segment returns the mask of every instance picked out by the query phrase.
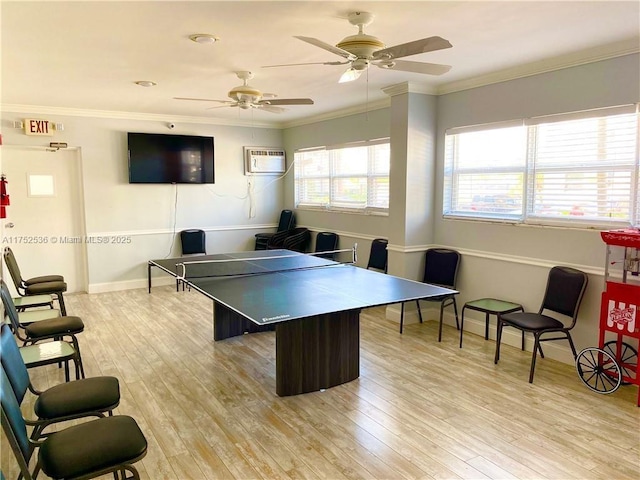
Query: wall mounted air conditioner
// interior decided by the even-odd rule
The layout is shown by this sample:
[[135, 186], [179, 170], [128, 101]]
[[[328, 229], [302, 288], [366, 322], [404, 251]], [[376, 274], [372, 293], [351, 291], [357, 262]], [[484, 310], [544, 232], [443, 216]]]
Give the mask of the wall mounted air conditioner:
[[275, 175], [284, 173], [286, 166], [286, 158], [284, 149], [273, 147], [244, 147], [245, 169], [245, 175], [260, 174], [268, 174]]

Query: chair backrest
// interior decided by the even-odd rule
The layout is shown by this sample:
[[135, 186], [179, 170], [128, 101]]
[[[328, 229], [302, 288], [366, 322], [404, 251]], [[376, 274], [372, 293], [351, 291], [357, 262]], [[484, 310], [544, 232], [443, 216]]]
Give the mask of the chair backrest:
[[293, 229], [295, 226], [295, 216], [292, 210], [282, 210], [280, 216], [277, 232], [280, 232]]
[[290, 234], [284, 239], [282, 246], [285, 249], [303, 253], [306, 252], [310, 241], [311, 237], [310, 231], [306, 228], [295, 228], [289, 231]]
[[8, 326], [4, 324], [0, 326], [0, 343], [2, 355], [0, 357], [1, 364], [10, 382], [13, 391], [19, 403], [21, 403], [30, 385], [30, 380], [28, 372], [21, 355], [20, 350]]
[[14, 255], [10, 247], [5, 247], [3, 253], [4, 259], [15, 287], [18, 292], [23, 288], [23, 281], [20, 270]]
[[188, 229], [180, 232], [182, 255], [201, 254], [206, 254], [206, 235], [204, 231], [199, 229]]
[[448, 288], [455, 289], [456, 287], [458, 271], [461, 257], [460, 253], [454, 250], [442, 248], [433, 248], [427, 250], [425, 256], [425, 266], [423, 279], [423, 283], [433, 284]]
[[[330, 232], [321, 232], [317, 234], [316, 238], [315, 253], [322, 252], [333, 251], [337, 249], [338, 241], [339, 237], [336, 233]], [[334, 259], [335, 255], [334, 253], [331, 253], [323, 255], [317, 255], [322, 258]]]
[[387, 253], [388, 240], [380, 238], [377, 238], [372, 241], [368, 263], [366, 268], [368, 269], [372, 268], [383, 271], [387, 274], [388, 262], [388, 251]]
[[588, 282], [588, 276], [582, 271], [568, 267], [559, 266], [555, 266], [549, 272], [547, 284], [542, 304], [540, 310], [540, 314], [545, 310], [550, 310], [572, 318], [571, 329], [576, 321], [580, 305], [584, 295]]
[[[16, 308], [11, 295], [5, 282], [0, 279], [0, 295], [5, 312], [5, 314], [9, 319], [11, 323], [11, 326], [15, 333], [22, 339], [19, 331], [20, 327], [19, 318], [19, 314]], [[4, 322], [2, 322], [3, 329], [5, 325]]]
[[27, 480], [32, 478], [28, 470], [28, 463], [31, 456], [32, 450], [27, 433], [26, 424], [21, 412], [19, 404], [15, 396], [10, 383], [5, 373], [4, 368], [1, 368], [0, 391], [1, 421], [3, 429], [7, 438], [18, 461], [23, 476]]

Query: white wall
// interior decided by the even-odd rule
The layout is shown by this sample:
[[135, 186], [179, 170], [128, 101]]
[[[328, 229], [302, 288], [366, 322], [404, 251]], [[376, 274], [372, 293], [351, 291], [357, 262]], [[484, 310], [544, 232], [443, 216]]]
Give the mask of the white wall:
[[[243, 146], [282, 146], [282, 131], [274, 129], [176, 122], [176, 128], [170, 131], [164, 121], [123, 118], [68, 116], [45, 113], [4, 112], [2, 119], [3, 144], [8, 145], [48, 145], [49, 141], [64, 142], [81, 149], [83, 191], [86, 231], [89, 236], [123, 236], [132, 238], [129, 244], [87, 245], [89, 292], [145, 286], [147, 260], [180, 254], [180, 247], [175, 232], [188, 228], [198, 227], [207, 230], [207, 252], [239, 251], [253, 248], [254, 234], [274, 226], [283, 207], [282, 182], [271, 183], [275, 177], [248, 177], [244, 175]], [[128, 131], [211, 136], [215, 139], [215, 185], [136, 185], [128, 183], [127, 140], [125, 135]], [[12, 121], [25, 118], [37, 118], [65, 124], [63, 132], [56, 132], [54, 137], [28, 137], [22, 131], [11, 127]], [[253, 212], [248, 194], [248, 178], [254, 178]]]

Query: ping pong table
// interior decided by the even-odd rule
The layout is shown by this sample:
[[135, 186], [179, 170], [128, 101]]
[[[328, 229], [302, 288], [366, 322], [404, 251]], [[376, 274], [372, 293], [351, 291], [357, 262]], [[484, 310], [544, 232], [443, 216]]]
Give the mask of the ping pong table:
[[149, 260], [148, 265], [148, 288], [150, 293], [153, 266], [171, 275], [213, 300], [214, 305], [213, 320], [214, 341], [219, 341], [234, 336], [275, 329], [276, 341], [276, 392], [280, 397], [322, 390], [351, 381], [359, 377], [359, 313], [365, 308], [458, 293], [457, 291], [389, 275], [307, 254], [300, 254], [286, 250], [267, 250]]

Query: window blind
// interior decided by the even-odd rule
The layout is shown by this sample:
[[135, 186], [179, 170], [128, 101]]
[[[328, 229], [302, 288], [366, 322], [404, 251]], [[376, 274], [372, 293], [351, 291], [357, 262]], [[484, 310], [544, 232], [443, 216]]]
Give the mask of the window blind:
[[443, 212], [445, 216], [459, 216], [545, 224], [563, 223], [611, 226], [615, 224], [627, 225], [640, 223], [640, 169], [638, 153], [638, 106], [634, 105], [548, 116], [505, 123], [449, 129], [445, 136], [445, 158]]
[[300, 151], [295, 153], [295, 170], [296, 206], [301, 207], [365, 211], [387, 211], [389, 202], [389, 179], [390, 151], [388, 139], [377, 139], [372, 141], [328, 147], [320, 149]]

